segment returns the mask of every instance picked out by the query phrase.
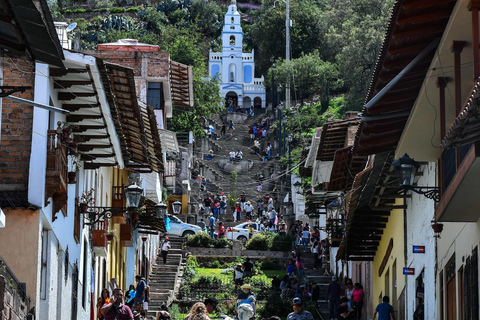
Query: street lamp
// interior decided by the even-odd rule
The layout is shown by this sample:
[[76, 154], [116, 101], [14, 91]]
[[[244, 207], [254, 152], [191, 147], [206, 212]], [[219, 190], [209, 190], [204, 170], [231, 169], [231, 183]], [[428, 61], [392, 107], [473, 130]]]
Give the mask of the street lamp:
[[[290, 132], [287, 137], [288, 145], [288, 166], [289, 178], [288, 183], [291, 184], [291, 172], [292, 168], [291, 157], [291, 144], [293, 140], [293, 136]], [[286, 128], [286, 125], [285, 126]]]
[[131, 186], [126, 187], [124, 192], [126, 197], [126, 200], [127, 208], [137, 208], [140, 202], [142, 194], [143, 194], [143, 189], [134, 183], [135, 184], [129, 185]]
[[178, 201], [176, 201], [172, 203], [172, 208], [175, 215], [176, 213], [176, 215], [180, 213], [182, 206], [182, 202], [181, 202], [177, 200]]
[[327, 211], [327, 216], [334, 219], [338, 219], [338, 213], [340, 208], [340, 204], [335, 200], [328, 204], [326, 209]]
[[155, 211], [157, 219], [163, 219], [165, 222], [166, 218], [166, 213], [168, 208], [166, 204], [163, 203], [159, 203], [155, 205]]
[[319, 220], [320, 214], [315, 212], [309, 214], [309, 218], [311, 219], [312, 223], [312, 227], [319, 227]]
[[[134, 183], [124, 189], [124, 192], [126, 200], [126, 207], [89, 207], [88, 218], [89, 222], [84, 222], [84, 226], [86, 225], [90, 226], [95, 224], [106, 217], [106, 218], [110, 218], [114, 216], [118, 216], [122, 215], [130, 210], [138, 208], [143, 193], [143, 189]], [[133, 219], [129, 222], [133, 224]]]
[[392, 162], [392, 165], [399, 175], [400, 179], [399, 183], [401, 188], [406, 191], [410, 190], [418, 194], [424, 195], [424, 196], [437, 202], [439, 201], [440, 195], [440, 191], [438, 187], [412, 187], [417, 169], [421, 166], [418, 162], [411, 158], [405, 153], [402, 157]]
[[293, 185], [294, 187], [295, 192], [298, 194], [303, 194], [300, 192], [302, 184], [301, 182], [297, 180]]

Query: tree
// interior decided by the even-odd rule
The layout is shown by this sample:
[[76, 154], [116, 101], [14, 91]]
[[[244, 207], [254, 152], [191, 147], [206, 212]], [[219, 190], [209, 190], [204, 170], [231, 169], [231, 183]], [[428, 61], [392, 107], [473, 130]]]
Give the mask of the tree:
[[194, 100], [194, 107], [189, 108], [173, 106], [173, 117], [167, 119], [167, 125], [170, 130], [178, 132], [186, 132], [193, 131], [195, 137], [204, 136], [202, 117], [208, 117], [220, 107], [222, 102], [219, 85], [217, 79], [215, 78], [208, 80], [206, 78], [206, 68], [193, 68], [193, 74]]
[[[282, 60], [277, 62], [274, 70], [276, 83], [282, 84], [283, 87], [288, 80], [290, 82], [291, 88], [295, 90], [293, 97], [302, 100], [303, 105], [303, 98], [316, 94], [320, 94], [341, 89], [343, 86], [343, 81], [339, 76], [339, 72], [337, 66], [328, 62], [322, 61], [318, 49], [313, 52], [308, 54], [302, 54], [299, 58], [288, 61]], [[270, 70], [267, 79], [271, 78], [271, 72]], [[326, 110], [328, 103], [323, 109]]]

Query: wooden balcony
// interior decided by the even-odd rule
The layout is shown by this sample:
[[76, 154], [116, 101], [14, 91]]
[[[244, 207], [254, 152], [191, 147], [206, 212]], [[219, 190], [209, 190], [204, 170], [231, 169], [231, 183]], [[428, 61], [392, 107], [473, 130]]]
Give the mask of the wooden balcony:
[[65, 142], [64, 142], [61, 134], [61, 130], [49, 130], [47, 134], [47, 159], [46, 164], [45, 207], [49, 204], [49, 198], [52, 198], [53, 212], [52, 222], [56, 219], [56, 213], [61, 210], [66, 217], [67, 212], [66, 211], [68, 183], [68, 171], [67, 150]]
[[124, 247], [133, 247], [132, 227], [132, 225], [130, 224], [121, 224], [120, 227], [120, 237], [121, 245]]
[[108, 229], [108, 221], [109, 220], [105, 219], [102, 221], [100, 221], [96, 223], [93, 227], [92, 234], [92, 241], [93, 251], [99, 256], [107, 257], [107, 253], [108, 243], [105, 236]]
[[478, 209], [480, 206], [480, 198], [478, 195], [478, 182], [480, 179], [480, 141], [473, 144], [468, 144], [457, 148], [445, 149], [439, 160], [441, 198], [436, 210], [436, 216], [438, 220], [446, 222], [476, 222], [480, 216]]

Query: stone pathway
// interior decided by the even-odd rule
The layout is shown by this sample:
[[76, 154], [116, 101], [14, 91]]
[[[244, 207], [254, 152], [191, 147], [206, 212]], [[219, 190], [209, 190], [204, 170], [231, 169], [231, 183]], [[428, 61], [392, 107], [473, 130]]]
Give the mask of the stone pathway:
[[156, 314], [156, 312], [160, 311], [160, 306], [164, 303], [168, 305], [172, 302], [175, 296], [175, 291], [178, 287], [177, 284], [179, 280], [179, 274], [181, 273], [183, 258], [182, 254], [183, 238], [177, 237], [169, 236], [170, 240], [171, 248], [167, 257], [167, 264], [163, 265], [163, 259], [161, 253], [159, 252], [155, 263], [149, 276], [150, 296], [149, 309], [148, 313], [149, 317]]

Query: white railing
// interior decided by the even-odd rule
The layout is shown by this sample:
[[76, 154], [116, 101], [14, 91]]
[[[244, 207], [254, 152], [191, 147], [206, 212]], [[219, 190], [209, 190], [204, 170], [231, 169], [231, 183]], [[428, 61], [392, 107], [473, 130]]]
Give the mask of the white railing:
[[217, 61], [221, 61], [222, 59], [222, 54], [220, 53], [213, 53], [215, 54], [210, 54], [210, 60]]

